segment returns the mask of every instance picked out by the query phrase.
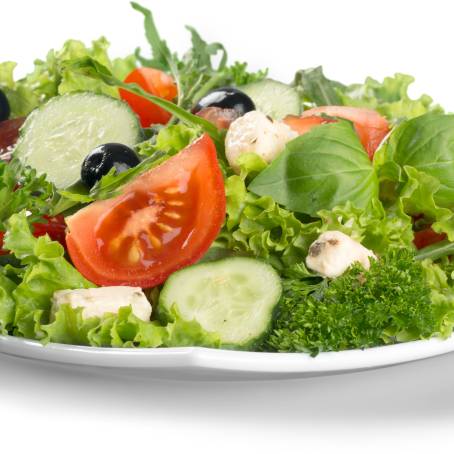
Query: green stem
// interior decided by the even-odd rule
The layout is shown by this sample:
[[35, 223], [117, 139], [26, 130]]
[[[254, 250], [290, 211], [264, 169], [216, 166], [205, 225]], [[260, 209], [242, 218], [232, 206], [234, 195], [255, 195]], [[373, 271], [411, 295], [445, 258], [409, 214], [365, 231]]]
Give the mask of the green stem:
[[428, 259], [435, 260], [445, 256], [454, 255], [454, 243], [447, 240], [444, 240], [421, 249], [415, 254], [415, 259], [420, 260]]

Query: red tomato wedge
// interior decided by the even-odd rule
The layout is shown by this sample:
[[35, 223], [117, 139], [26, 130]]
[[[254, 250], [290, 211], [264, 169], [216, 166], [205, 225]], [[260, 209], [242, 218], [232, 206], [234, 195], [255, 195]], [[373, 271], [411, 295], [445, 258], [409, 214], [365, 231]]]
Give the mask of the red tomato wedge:
[[374, 110], [369, 109], [345, 106], [324, 106], [310, 109], [304, 112], [300, 118], [300, 124], [298, 124], [298, 117], [291, 118], [287, 117], [284, 121], [291, 127], [302, 135], [316, 125], [315, 117], [319, 117], [323, 114], [330, 116], [342, 118], [352, 121], [361, 142], [372, 160], [376, 150], [384, 138], [389, 132], [389, 125], [386, 119]]
[[[143, 89], [149, 93], [171, 101], [177, 96], [177, 87], [172, 77], [159, 70], [151, 68], [139, 68], [134, 70], [128, 75], [124, 81], [126, 83], [136, 83]], [[120, 97], [129, 104], [132, 110], [139, 116], [142, 127], [148, 127], [154, 124], [166, 124], [172, 115], [160, 107], [142, 97], [129, 92], [123, 89], [119, 89]]]
[[163, 282], [171, 273], [200, 259], [208, 249], [220, 231], [225, 215], [226, 201], [222, 174], [217, 161], [215, 146], [209, 136], [205, 135], [185, 149], [159, 166], [141, 175], [124, 187], [121, 194], [112, 199], [95, 202], [66, 219], [69, 229], [66, 239], [69, 254], [75, 266], [86, 278], [99, 285], [126, 285], [150, 288]]

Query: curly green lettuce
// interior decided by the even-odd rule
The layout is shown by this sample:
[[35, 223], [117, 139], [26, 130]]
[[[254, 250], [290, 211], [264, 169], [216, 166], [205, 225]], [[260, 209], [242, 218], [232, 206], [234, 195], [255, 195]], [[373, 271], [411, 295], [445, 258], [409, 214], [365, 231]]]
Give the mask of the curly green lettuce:
[[378, 111], [393, 123], [398, 123], [406, 119], [410, 119], [428, 113], [440, 113], [444, 110], [438, 105], [434, 104], [431, 97], [425, 94], [415, 99], [410, 98], [408, 91], [409, 87], [414, 81], [413, 76], [397, 73], [393, 76], [384, 78], [382, 82], [369, 77], [362, 83], [347, 85], [328, 79], [324, 74], [321, 66], [318, 67], [297, 71], [293, 84], [300, 94], [303, 103], [306, 107], [332, 105], [340, 105], [369, 108]]
[[12, 118], [25, 116], [38, 106], [55, 96], [74, 91], [89, 91], [106, 94], [118, 98], [118, 90], [94, 79], [68, 71], [65, 67], [65, 62], [77, 58], [90, 57], [109, 68], [116, 77], [122, 79], [136, 67], [136, 60], [133, 55], [112, 60], [108, 55], [109, 42], [103, 37], [93, 41], [91, 47], [87, 47], [79, 40], [67, 40], [60, 50], [50, 50], [44, 60], [38, 59], [34, 62], [34, 70], [19, 80], [14, 79], [15, 62], [6, 62], [0, 63], [0, 88], [6, 95], [10, 104]]

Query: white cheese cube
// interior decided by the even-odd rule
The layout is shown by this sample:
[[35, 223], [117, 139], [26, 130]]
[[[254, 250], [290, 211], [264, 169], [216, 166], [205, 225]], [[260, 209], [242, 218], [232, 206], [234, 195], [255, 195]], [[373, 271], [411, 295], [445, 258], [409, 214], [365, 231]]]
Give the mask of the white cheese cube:
[[138, 318], [145, 321], [150, 320], [152, 309], [150, 302], [148, 301], [141, 288], [137, 287], [116, 286], [105, 287], [85, 289], [67, 290], [56, 291], [52, 298], [53, 307], [51, 312], [55, 313], [62, 304], [68, 304], [73, 308], [83, 307], [82, 316], [85, 320], [92, 317], [101, 317], [108, 313], [117, 314], [121, 307], [131, 306], [133, 314]]

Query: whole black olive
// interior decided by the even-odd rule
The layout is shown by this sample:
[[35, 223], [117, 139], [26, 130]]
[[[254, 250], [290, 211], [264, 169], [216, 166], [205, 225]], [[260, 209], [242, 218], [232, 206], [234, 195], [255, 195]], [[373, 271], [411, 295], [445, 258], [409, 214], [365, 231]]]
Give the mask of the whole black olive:
[[224, 87], [212, 91], [199, 100], [195, 107], [191, 110], [195, 114], [203, 108], [212, 107], [219, 107], [225, 109], [233, 109], [241, 116], [250, 111], [255, 110], [255, 105], [250, 97], [240, 90], [232, 87]]
[[81, 179], [84, 184], [90, 188], [113, 168], [116, 168], [116, 173], [120, 173], [138, 165], [140, 161], [135, 152], [127, 146], [119, 143], [106, 143], [97, 147], [89, 153], [82, 163], [81, 172]]
[[1, 89], [0, 92], [0, 121], [6, 120], [9, 118], [10, 114], [10, 106], [7, 98], [5, 94]]

